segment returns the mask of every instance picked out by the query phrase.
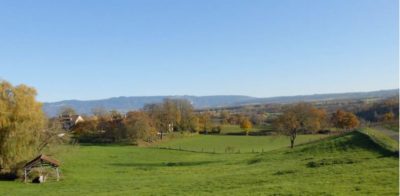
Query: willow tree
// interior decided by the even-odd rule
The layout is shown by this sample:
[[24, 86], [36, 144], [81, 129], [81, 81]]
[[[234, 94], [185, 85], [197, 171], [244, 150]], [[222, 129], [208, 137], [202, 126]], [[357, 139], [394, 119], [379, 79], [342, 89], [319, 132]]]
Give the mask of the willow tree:
[[126, 138], [132, 143], [138, 143], [138, 141], [142, 140], [148, 142], [152, 142], [157, 136], [157, 132], [154, 123], [147, 113], [140, 111], [135, 111], [133, 112], [128, 112], [125, 119], [124, 120], [126, 134]]
[[10, 169], [19, 162], [29, 159], [36, 155], [40, 147], [41, 139], [41, 135], [45, 127], [46, 118], [42, 110], [42, 104], [36, 101], [36, 89], [23, 85], [14, 86], [6, 81], [0, 81], [0, 168]]

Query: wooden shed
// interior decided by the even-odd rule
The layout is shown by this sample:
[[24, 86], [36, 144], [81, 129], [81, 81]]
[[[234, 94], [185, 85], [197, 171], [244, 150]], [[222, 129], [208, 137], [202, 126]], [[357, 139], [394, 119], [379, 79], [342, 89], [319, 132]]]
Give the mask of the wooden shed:
[[58, 182], [59, 180], [60, 175], [59, 174], [59, 170], [60, 162], [56, 160], [42, 154], [40, 155], [29, 162], [24, 166], [24, 180], [26, 183], [28, 176], [28, 174], [35, 168], [39, 168], [40, 176], [42, 176], [43, 168], [46, 167], [50, 167], [54, 169], [56, 174], [57, 180]]

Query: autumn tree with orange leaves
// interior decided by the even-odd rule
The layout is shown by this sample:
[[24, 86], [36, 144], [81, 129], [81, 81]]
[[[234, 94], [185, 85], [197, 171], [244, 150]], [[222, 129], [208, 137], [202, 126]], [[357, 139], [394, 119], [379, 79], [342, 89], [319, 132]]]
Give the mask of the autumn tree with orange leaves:
[[332, 124], [337, 128], [341, 129], [348, 130], [358, 127], [360, 123], [356, 115], [352, 114], [354, 113], [344, 111], [339, 109], [339, 110], [332, 114], [331, 119]]
[[308, 131], [313, 132], [323, 129], [326, 125], [326, 114], [325, 110], [316, 108], [312, 105], [307, 103], [297, 103], [299, 104], [292, 105], [286, 108], [280, 116], [274, 121], [275, 128], [279, 130], [283, 134], [289, 136], [290, 140], [290, 147], [293, 148], [294, 144], [296, 138], [299, 133]]

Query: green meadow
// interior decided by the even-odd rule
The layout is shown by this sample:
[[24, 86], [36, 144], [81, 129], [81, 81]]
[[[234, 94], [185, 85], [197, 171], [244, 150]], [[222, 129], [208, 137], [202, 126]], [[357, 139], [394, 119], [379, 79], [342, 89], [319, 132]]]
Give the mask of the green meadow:
[[[274, 150], [287, 147], [289, 146], [289, 141], [288, 137], [280, 135], [268, 136], [241, 136], [219, 135], [196, 135], [173, 140], [159, 144], [157, 147], [169, 149], [180, 150], [193, 151], [197, 152], [224, 153], [243, 153], [262, 152]], [[328, 135], [299, 135], [296, 141], [297, 144], [300, 144], [322, 139]]]
[[[43, 184], [25, 184], [19, 181], [0, 181], [0, 195], [133, 195], [395, 195], [399, 195], [398, 174], [399, 161], [396, 150], [386, 148], [374, 141], [380, 137], [373, 139], [363, 132], [353, 132], [340, 136], [333, 136], [322, 138], [318, 136], [299, 136], [298, 145], [293, 149], [288, 148], [288, 139], [281, 136], [267, 136], [263, 137], [247, 136], [194, 136], [180, 139], [176, 139], [151, 147], [140, 147], [117, 145], [95, 145], [63, 146], [57, 149], [57, 157], [62, 163], [62, 178], [60, 182], [50, 181]], [[160, 149], [161, 146], [171, 146], [192, 149], [206, 148], [211, 149], [216, 148], [218, 153], [202, 152], [191, 152], [182, 150]], [[241, 153], [225, 153], [221, 152], [227, 145], [236, 147], [241, 149]], [[264, 153], [243, 153], [260, 147], [264, 148]]]

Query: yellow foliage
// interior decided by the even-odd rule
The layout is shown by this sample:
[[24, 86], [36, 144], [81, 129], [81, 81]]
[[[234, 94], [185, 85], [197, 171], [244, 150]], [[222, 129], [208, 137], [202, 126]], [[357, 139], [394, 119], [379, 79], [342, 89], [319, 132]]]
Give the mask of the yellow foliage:
[[0, 81], [0, 165], [5, 168], [9, 167], [16, 164], [21, 161], [32, 158], [37, 152], [37, 148], [39, 144], [40, 136], [44, 130], [46, 119], [45, 115], [42, 110], [42, 104], [35, 100], [36, 94], [36, 90], [25, 85], [13, 86], [9, 83], [5, 81]]

